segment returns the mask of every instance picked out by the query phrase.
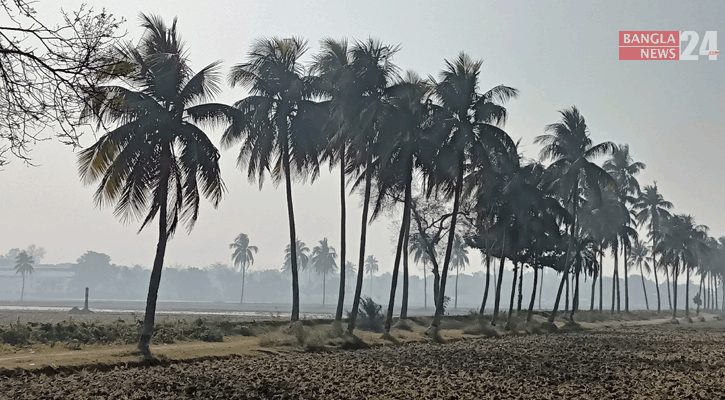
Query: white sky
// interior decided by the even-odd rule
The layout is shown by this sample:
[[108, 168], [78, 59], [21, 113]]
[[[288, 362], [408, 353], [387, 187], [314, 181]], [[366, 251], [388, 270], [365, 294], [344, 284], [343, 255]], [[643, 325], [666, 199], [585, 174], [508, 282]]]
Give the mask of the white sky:
[[[630, 144], [633, 158], [648, 165], [638, 179], [643, 186], [657, 180], [664, 197], [675, 204], [675, 212], [693, 214], [699, 223], [710, 226], [713, 237], [725, 234], [723, 140], [725, 132], [725, 54], [716, 61], [618, 61], [618, 35], [619, 30], [670, 30], [719, 31], [720, 47], [725, 47], [725, 3], [717, 1], [688, 2], [676, 1], [538, 1], [534, 2], [444, 1], [190, 1], [88, 0], [91, 5], [127, 19], [128, 38], [135, 40], [140, 36], [138, 13], [159, 14], [170, 24], [175, 15], [195, 71], [216, 59], [224, 60], [223, 69], [245, 60], [251, 41], [262, 36], [300, 36], [310, 41], [312, 55], [323, 37], [374, 38], [403, 47], [394, 60], [403, 69], [413, 69], [423, 76], [437, 75], [445, 59], [453, 59], [462, 49], [475, 59], [483, 59], [482, 91], [501, 83], [520, 89], [521, 97], [508, 103], [510, 117], [506, 129], [514, 139], [522, 138], [526, 157], [538, 157], [538, 147], [532, 144], [533, 138], [542, 133], [545, 125], [558, 121], [558, 111], [576, 104], [585, 117], [596, 143], [605, 140]], [[16, 159], [0, 173], [0, 253], [33, 243], [47, 249], [46, 263], [73, 262], [87, 250], [107, 253], [116, 264], [151, 266], [158, 236], [155, 225], [136, 235], [140, 223], [124, 225], [113, 217], [112, 209], [95, 209], [92, 198], [94, 187], [83, 187], [76, 171], [76, 154], [69, 148], [52, 141], [37, 143], [31, 155], [38, 167], [28, 167]], [[260, 248], [254, 268], [279, 268], [289, 236], [283, 187], [249, 185], [244, 174], [234, 167], [238, 147], [222, 153], [222, 172], [229, 191], [217, 211], [204, 204], [198, 223], [189, 236], [181, 228], [167, 248], [166, 265], [174, 263], [203, 267], [217, 261], [229, 262], [228, 244], [242, 231]], [[339, 251], [339, 204], [337, 175], [324, 174], [314, 185], [295, 185], [293, 189], [298, 235], [311, 248], [325, 236]], [[392, 270], [393, 250], [389, 221], [379, 220], [368, 229], [368, 252], [380, 260], [380, 273]], [[353, 195], [348, 202], [348, 260], [357, 261], [360, 221], [359, 198]], [[43, 20], [52, 20], [61, 6], [70, 11], [81, 3], [73, 0], [43, 0], [37, 7]], [[217, 101], [230, 103], [246, 95], [242, 89], [227, 89]], [[480, 270], [480, 258], [472, 256], [470, 271]], [[209, 131], [210, 137], [218, 143], [221, 131]], [[93, 135], [85, 135], [82, 145], [92, 144]]]

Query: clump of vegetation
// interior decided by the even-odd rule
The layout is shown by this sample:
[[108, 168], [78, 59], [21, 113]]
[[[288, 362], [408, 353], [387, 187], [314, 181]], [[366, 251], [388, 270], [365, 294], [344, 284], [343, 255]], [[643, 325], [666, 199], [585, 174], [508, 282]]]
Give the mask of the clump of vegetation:
[[[383, 324], [384, 316], [382, 312], [382, 306], [374, 302], [370, 297], [364, 296], [361, 300], [358, 309], [358, 313], [359, 315], [356, 322], [356, 327], [362, 330], [375, 332], [379, 333], [383, 331]], [[348, 313], [348, 317], [350, 317], [350, 313]]]

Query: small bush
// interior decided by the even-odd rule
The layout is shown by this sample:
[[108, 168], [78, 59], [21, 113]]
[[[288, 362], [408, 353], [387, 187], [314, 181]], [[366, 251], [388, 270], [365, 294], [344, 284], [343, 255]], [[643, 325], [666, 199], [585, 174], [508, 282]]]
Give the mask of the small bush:
[[356, 322], [356, 326], [358, 329], [375, 332], [379, 333], [383, 331], [383, 321], [382, 306], [374, 302], [370, 297], [364, 296], [361, 299], [358, 309], [358, 317]]

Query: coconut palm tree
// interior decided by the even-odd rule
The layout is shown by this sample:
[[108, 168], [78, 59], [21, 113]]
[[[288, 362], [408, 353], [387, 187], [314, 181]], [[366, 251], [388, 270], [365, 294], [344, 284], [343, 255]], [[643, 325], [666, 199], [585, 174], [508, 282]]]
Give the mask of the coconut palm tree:
[[257, 246], [250, 246], [247, 234], [241, 233], [235, 238], [234, 242], [229, 245], [229, 248], [234, 250], [232, 255], [232, 259], [235, 266], [239, 266], [242, 273], [242, 287], [240, 300], [240, 304], [243, 304], [245, 277], [246, 270], [254, 264], [254, 254], [258, 252]]
[[468, 251], [467, 247], [460, 235], [457, 235], [455, 239], [451, 259], [451, 266], [456, 269], [455, 296], [454, 305], [454, 309], [457, 309], [458, 293], [458, 287], [459, 273], [461, 270], [465, 270], [466, 266], [469, 264]]
[[632, 246], [631, 253], [632, 262], [639, 267], [642, 282], [643, 292], [646, 304], [646, 308], [648, 311], [650, 310], [648, 300], [645, 283], [644, 274], [645, 269], [649, 273], [651, 272], [651, 268], [647, 260], [649, 254], [649, 250], [644, 242], [640, 240], [635, 240]]
[[[318, 155], [318, 138], [322, 123], [328, 115], [326, 105], [316, 103], [312, 100], [314, 92], [311, 78], [305, 72], [299, 60], [307, 49], [307, 42], [298, 38], [262, 38], [254, 42], [248, 56], [247, 62], [233, 66], [228, 79], [232, 86], [241, 86], [249, 90], [249, 96], [233, 104], [244, 116], [226, 129], [222, 137], [222, 147], [229, 148], [238, 142], [242, 142], [238, 160], [238, 167], [247, 169], [249, 181], [258, 181], [261, 190], [267, 170], [271, 173], [275, 186], [284, 180], [286, 194], [290, 244], [294, 244], [297, 236], [292, 195], [292, 175], [305, 179], [312, 172], [317, 171]], [[292, 246], [291, 264], [292, 282], [292, 306], [291, 321], [299, 320], [299, 284], [296, 248]]]
[[[356, 267], [352, 262], [348, 261], [347, 261], [344, 268], [346, 272], [346, 275], [351, 276], [355, 276], [357, 272], [357, 268]], [[352, 281], [347, 281], [348, 283]]]
[[[629, 145], [625, 144], [616, 146], [610, 158], [604, 162], [603, 167], [614, 179], [616, 183], [615, 193], [620, 202], [627, 207], [635, 203], [637, 197], [640, 193], [640, 187], [638, 182], [635, 177], [639, 172], [645, 168], [645, 164], [640, 162], [634, 162], [629, 152]], [[629, 257], [626, 255], [631, 246], [623, 246], [624, 259], [625, 311], [629, 313], [628, 269], [628, 263]]]
[[649, 222], [650, 229], [649, 236], [652, 242], [651, 247], [652, 267], [652, 271], [654, 275], [657, 292], [657, 311], [661, 312], [661, 299], [657, 271], [656, 252], [657, 244], [661, 235], [660, 229], [661, 221], [671, 216], [668, 210], [672, 209], [673, 206], [671, 202], [665, 201], [662, 195], [658, 191], [657, 183], [655, 181], [652, 186], [645, 186], [633, 206], [634, 211], [636, 212], [635, 216], [639, 224], [645, 223]]
[[22, 278], [21, 300], [22, 302], [24, 298], [25, 276], [34, 273], [34, 269], [32, 265], [34, 262], [33, 257], [29, 255], [26, 251], [21, 251], [16, 258], [16, 264], [14, 268], [17, 274], [21, 274]]
[[149, 344], [153, 331], [156, 303], [167, 242], [181, 221], [191, 230], [198, 217], [201, 194], [217, 206], [224, 190], [218, 163], [220, 153], [196, 123], [223, 123], [233, 121], [234, 109], [222, 104], [204, 103], [220, 91], [219, 62], [214, 62], [194, 74], [190, 68], [187, 54], [176, 28], [176, 19], [169, 28], [159, 17], [142, 15], [141, 20], [145, 33], [138, 44], [127, 43], [115, 49], [114, 55], [118, 60], [108, 77], [108, 85], [99, 87], [92, 95], [82, 116], [85, 120], [97, 120], [99, 128], [117, 125], [107, 132], [93, 145], [79, 154], [79, 173], [85, 185], [100, 181], [94, 200], [99, 207], [115, 203], [115, 214], [125, 221], [138, 217], [143, 219], [140, 230], [149, 225], [158, 214], [159, 232], [157, 248], [150, 279], [143, 330], [139, 344], [140, 351], [146, 356], [150, 355]]
[[325, 290], [326, 275], [336, 273], [338, 268], [336, 261], [337, 257], [337, 253], [333, 247], [329, 246], [327, 238], [319, 241], [319, 245], [315, 246], [312, 251], [312, 256], [311, 260], [315, 269], [315, 271], [323, 276], [323, 300], [322, 305], [325, 306], [326, 288]]
[[[326, 38], [321, 41], [321, 52], [315, 55], [312, 70], [319, 77], [316, 87], [330, 99], [329, 119], [323, 130], [323, 139], [324, 149], [321, 153], [321, 162], [328, 161], [331, 169], [338, 164], [340, 171], [341, 232], [340, 255], [340, 265], [347, 265], [346, 252], [346, 174], [350, 161], [347, 156], [350, 143], [350, 133], [353, 129], [355, 105], [349, 103], [352, 98], [346, 91], [347, 85], [356, 78], [352, 66], [352, 55], [346, 39], [338, 40]], [[335, 317], [336, 321], [342, 321], [346, 282], [346, 268], [340, 268], [340, 282], [337, 307]]]
[[427, 280], [428, 264], [430, 261], [430, 256], [427, 247], [426, 241], [421, 237], [420, 233], [413, 233], [409, 246], [409, 251], [413, 256], [413, 260], [416, 264], [421, 263], [423, 264], [422, 270], [424, 281], [424, 308], [427, 308]]
[[[392, 62], [393, 55], [398, 51], [398, 47], [384, 45], [378, 41], [371, 39], [363, 42], [356, 42], [351, 50], [351, 65], [355, 78], [343, 87], [349, 97], [348, 104], [352, 105], [354, 111], [347, 114], [352, 119], [347, 125], [355, 128], [350, 133], [350, 144], [349, 151], [351, 160], [350, 169], [357, 177], [354, 187], [363, 185], [363, 205], [358, 265], [362, 267], [365, 263], [365, 248], [369, 221], [368, 217], [372, 180], [379, 163], [377, 158], [379, 143], [383, 135], [381, 129], [390, 109], [388, 102], [390, 95], [389, 89], [396, 78], [398, 68]], [[352, 308], [349, 318], [347, 330], [350, 334], [354, 331], [362, 289], [363, 277], [363, 268], [359, 268]]]
[[589, 135], [589, 129], [584, 118], [576, 107], [560, 111], [561, 118], [560, 122], [548, 125], [546, 129], [548, 133], [537, 137], [535, 143], [544, 145], [539, 155], [542, 160], [552, 159], [552, 164], [548, 167], [556, 172], [553, 182], [558, 188], [564, 204], [574, 219], [570, 225], [569, 244], [566, 264], [559, 287], [552, 312], [549, 317], [549, 322], [553, 323], [557, 312], [563, 288], [569, 274], [573, 247], [575, 238], [578, 233], [578, 211], [581, 206], [581, 196], [585, 192], [594, 199], [599, 199], [601, 195], [600, 188], [604, 182], [608, 186], [614, 186], [614, 180], [607, 172], [595, 164], [592, 160], [600, 156], [610, 154], [614, 148], [614, 144], [610, 142], [605, 142], [594, 144]]
[[437, 154], [434, 163], [435, 167], [431, 174], [431, 186], [439, 187], [453, 199], [452, 214], [436, 303], [436, 312], [432, 327], [437, 330], [443, 312], [443, 305], [448, 272], [450, 263], [466, 170], [472, 166], [485, 165], [492, 156], [502, 156], [516, 153], [516, 146], [507, 133], [502, 130], [507, 118], [507, 111], [503, 104], [510, 99], [518, 96], [517, 89], [502, 85], [497, 86], [484, 93], [479, 92], [481, 61], [475, 61], [464, 53], [460, 53], [454, 61], [445, 61], [446, 67], [440, 72], [440, 82], [432, 81], [434, 97], [441, 107], [443, 113], [438, 128], [445, 134], [443, 145]]
[[370, 297], [372, 297], [373, 283], [373, 276], [379, 269], [378, 261], [372, 254], [365, 259], [364, 268], [369, 273], [370, 277]]

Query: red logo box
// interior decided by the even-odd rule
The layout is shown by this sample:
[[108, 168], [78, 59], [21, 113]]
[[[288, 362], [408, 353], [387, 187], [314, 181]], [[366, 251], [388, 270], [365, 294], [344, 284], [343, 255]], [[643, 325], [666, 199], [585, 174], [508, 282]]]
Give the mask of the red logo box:
[[680, 31], [619, 31], [619, 60], [679, 60], [680, 46]]

